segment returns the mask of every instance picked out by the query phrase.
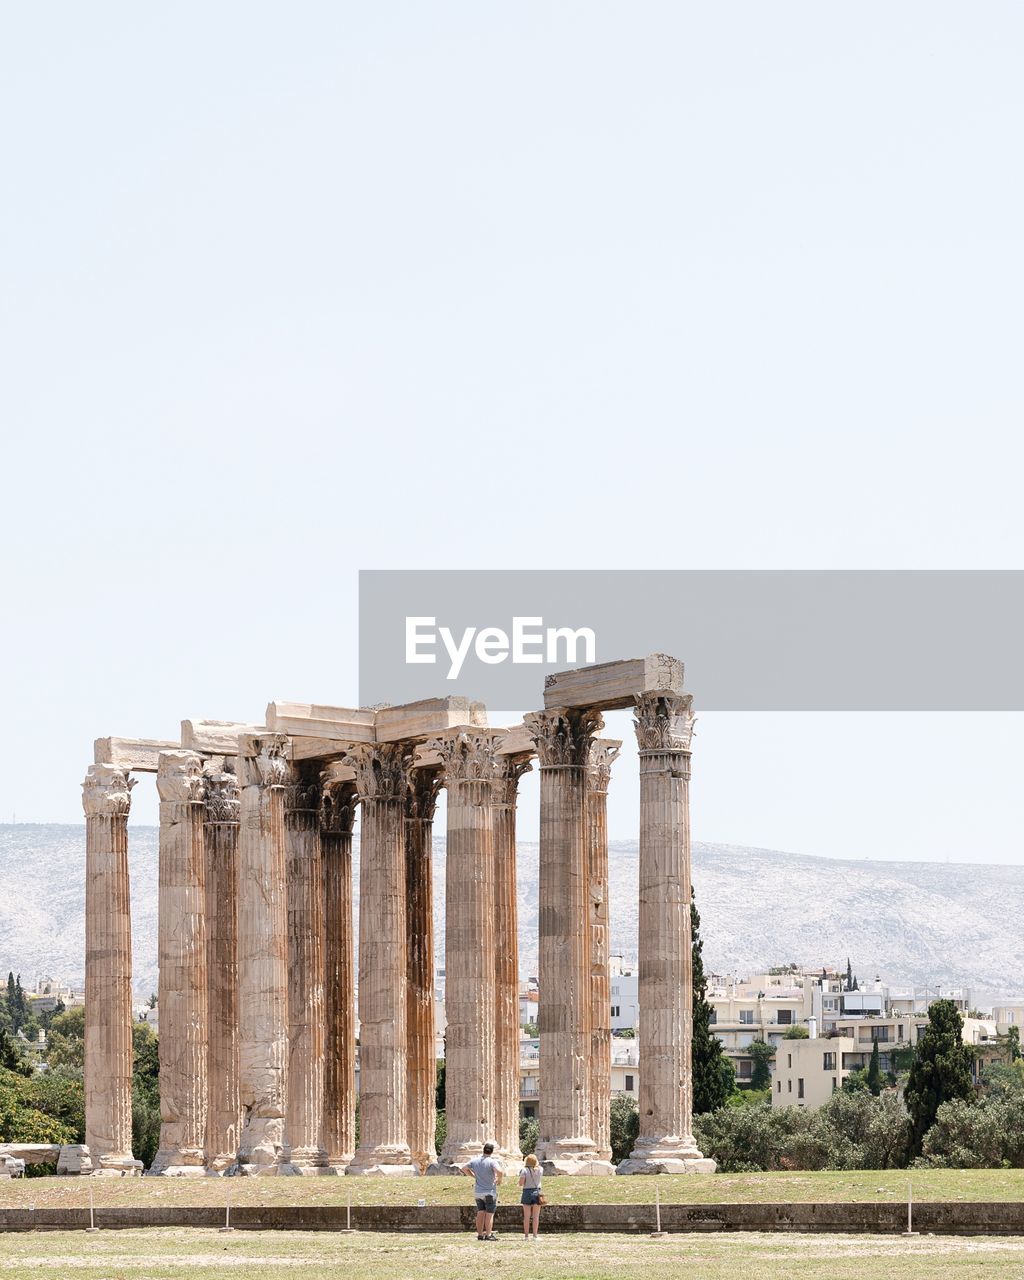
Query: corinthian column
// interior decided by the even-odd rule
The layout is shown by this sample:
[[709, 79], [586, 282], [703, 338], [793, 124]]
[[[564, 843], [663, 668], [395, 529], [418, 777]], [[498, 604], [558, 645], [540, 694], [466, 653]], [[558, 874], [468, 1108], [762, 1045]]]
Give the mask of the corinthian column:
[[354, 768], [362, 815], [360, 852], [359, 1005], [360, 1029], [360, 1140], [348, 1174], [415, 1174], [407, 1136], [407, 1073], [405, 804], [412, 747], [406, 743], [357, 746], [344, 762]]
[[86, 877], [85, 1040], [84, 1075], [86, 1138], [95, 1172], [139, 1172], [142, 1165], [132, 1157], [132, 1111], [131, 1096], [133, 1063], [131, 938], [127, 846], [127, 821], [133, 782], [124, 771], [109, 765], [91, 765], [83, 785], [83, 803], [86, 819]]
[[611, 766], [619, 754], [622, 742], [595, 738], [591, 743], [587, 765], [588, 886], [590, 933], [590, 995], [591, 1017], [589, 1064], [590, 1082], [591, 1134], [601, 1160], [611, 1161], [610, 1116], [611, 1094], [611, 1017], [609, 967], [609, 926], [607, 796]]
[[157, 777], [160, 806], [158, 934], [160, 1034], [159, 1038], [161, 1127], [159, 1148], [150, 1171], [154, 1174], [205, 1174], [208, 1023], [205, 908], [205, 856], [203, 832], [204, 790], [200, 755], [189, 751], [160, 752]]
[[435, 1143], [437, 1058], [434, 1007], [434, 959], [432, 869], [432, 842], [433, 820], [441, 779], [440, 770], [421, 767], [412, 773], [407, 796], [406, 823], [407, 949], [408, 1136], [413, 1160], [422, 1173], [437, 1159]]
[[556, 709], [527, 715], [524, 722], [535, 741], [540, 765], [539, 962], [540, 1093], [538, 1157], [550, 1174], [612, 1173], [612, 1166], [600, 1160], [591, 1132], [590, 1081], [590, 937], [586, 783], [585, 772], [593, 734], [604, 725], [601, 716], [593, 711]]
[[446, 1070], [445, 1074], [446, 1139], [436, 1171], [449, 1171], [480, 1154], [485, 1142], [493, 1141], [495, 1068], [494, 854], [492, 797], [496, 734], [458, 731], [428, 744], [442, 757], [447, 795], [446, 886]]
[[630, 1157], [618, 1166], [619, 1173], [714, 1172], [715, 1162], [704, 1160], [692, 1137], [692, 979], [690, 914], [691, 894], [689, 800], [690, 754], [694, 720], [690, 695], [638, 693], [635, 713], [640, 765], [639, 900], [639, 1136]]
[[220, 1173], [234, 1162], [238, 1149], [241, 1125], [238, 1074], [237, 856], [239, 821], [239, 783], [235, 773], [215, 771], [205, 775], [206, 799], [204, 830], [206, 861], [205, 905], [206, 911], [208, 1019], [207, 1086], [208, 1090], [206, 1144], [207, 1168]]
[[510, 1162], [521, 1161], [522, 1155], [519, 1145], [519, 1055], [518, 932], [516, 858], [516, 810], [519, 780], [531, 767], [529, 754], [498, 757], [492, 787], [494, 842], [495, 998], [495, 1041], [494, 1138], [500, 1152]]
[[320, 784], [302, 777], [285, 791], [288, 908], [288, 1082], [285, 1132], [292, 1172], [303, 1174], [335, 1172], [329, 1164], [323, 1136], [324, 1070], [325, 1065], [324, 920], [323, 872], [320, 839]]
[[353, 930], [352, 836], [356, 804], [355, 789], [349, 784], [325, 782], [321, 815], [321, 841], [324, 881], [325, 923], [325, 994], [326, 1016], [324, 1106], [324, 1143], [331, 1166], [342, 1171], [351, 1161], [355, 1150], [355, 1060], [356, 1052]]
[[240, 798], [238, 921], [239, 1081], [243, 1120], [237, 1163], [246, 1173], [277, 1174], [287, 1165], [284, 1129], [288, 1038], [287, 910], [284, 791], [288, 775], [288, 739], [284, 735], [270, 734], [240, 738], [239, 753]]

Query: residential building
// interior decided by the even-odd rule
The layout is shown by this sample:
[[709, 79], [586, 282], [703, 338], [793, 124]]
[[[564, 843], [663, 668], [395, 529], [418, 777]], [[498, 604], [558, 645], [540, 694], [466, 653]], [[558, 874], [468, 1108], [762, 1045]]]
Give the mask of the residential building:
[[828, 1038], [822, 1037], [786, 1041], [776, 1052], [771, 1090], [771, 1102], [774, 1107], [800, 1106], [815, 1109], [823, 1105], [841, 1087], [846, 1076], [859, 1065], [860, 1056], [856, 1040], [846, 1035]]
[[638, 970], [635, 963], [625, 963], [622, 956], [610, 956], [609, 961], [609, 976], [611, 1015], [611, 1027], [613, 1032], [637, 1028], [639, 1017]]

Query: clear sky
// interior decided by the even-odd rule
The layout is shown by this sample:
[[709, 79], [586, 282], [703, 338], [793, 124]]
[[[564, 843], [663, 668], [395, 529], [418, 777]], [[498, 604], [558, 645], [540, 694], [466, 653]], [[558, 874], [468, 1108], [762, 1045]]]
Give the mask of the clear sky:
[[[1024, 265], [1024, 10], [1015, 4], [628, 3], [104, 3], [0, 4], [3, 198], [0, 202], [0, 393], [4, 725], [0, 817], [80, 821], [80, 783], [96, 735], [174, 736], [181, 717], [258, 718], [270, 697], [352, 704], [356, 691], [355, 573], [359, 567], [1022, 568]], [[696, 838], [845, 856], [1022, 860], [1021, 716], [703, 716], [693, 791]], [[635, 766], [625, 760], [610, 814], [613, 836], [634, 834]], [[155, 819], [152, 785], [137, 788], [136, 817]]]

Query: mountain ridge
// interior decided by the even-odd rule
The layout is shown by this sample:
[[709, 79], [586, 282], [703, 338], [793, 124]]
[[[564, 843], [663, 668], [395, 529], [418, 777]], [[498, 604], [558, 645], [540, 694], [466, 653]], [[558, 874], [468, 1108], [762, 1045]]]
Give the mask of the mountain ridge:
[[[827, 963], [845, 965], [847, 955], [862, 978], [880, 977], [894, 985], [971, 988], [975, 1001], [1024, 993], [1024, 961], [1019, 954], [1013, 925], [1024, 911], [1024, 869], [1005, 865], [836, 859], [745, 846], [694, 842], [693, 873], [708, 972], [749, 974], [790, 960], [811, 967]], [[64, 824], [0, 824], [0, 972], [19, 971], [27, 984], [42, 974], [81, 985], [84, 960], [84, 825]], [[135, 989], [140, 999], [156, 990], [157, 884], [157, 827], [129, 827]], [[634, 959], [637, 941], [636, 863], [638, 847], [635, 839], [609, 842], [609, 891], [613, 952]], [[537, 947], [537, 843], [519, 843], [520, 971], [535, 975]], [[444, 838], [438, 837], [434, 849], [437, 959], [443, 958]]]

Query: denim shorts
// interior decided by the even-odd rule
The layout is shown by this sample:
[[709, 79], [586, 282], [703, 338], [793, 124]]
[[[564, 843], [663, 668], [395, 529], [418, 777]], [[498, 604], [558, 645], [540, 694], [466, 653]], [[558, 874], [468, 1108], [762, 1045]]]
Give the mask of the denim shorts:
[[538, 1205], [541, 1193], [539, 1188], [523, 1188], [521, 1199], [521, 1205], [528, 1206]]
[[497, 1204], [497, 1199], [496, 1195], [488, 1195], [484, 1197], [476, 1197], [475, 1200], [477, 1211], [482, 1212], [491, 1213], [495, 1212]]

